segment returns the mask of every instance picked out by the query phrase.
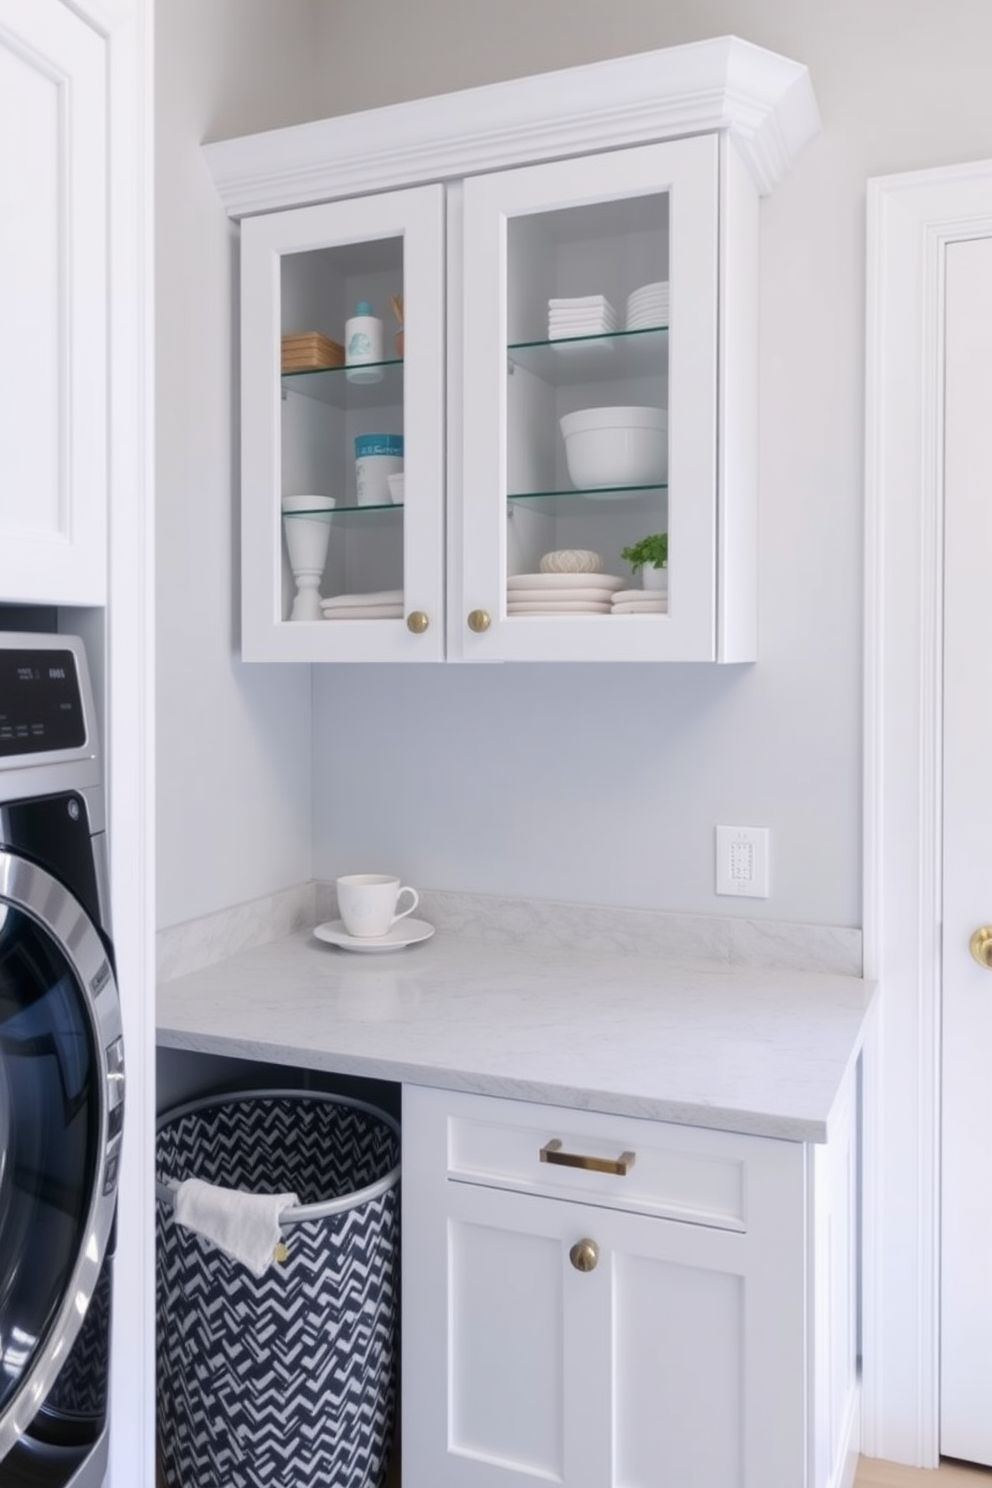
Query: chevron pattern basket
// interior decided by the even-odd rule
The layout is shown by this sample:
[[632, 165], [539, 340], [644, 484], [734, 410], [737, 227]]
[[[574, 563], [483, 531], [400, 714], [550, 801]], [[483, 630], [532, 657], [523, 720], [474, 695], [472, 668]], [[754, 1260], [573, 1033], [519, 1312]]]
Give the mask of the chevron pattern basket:
[[[270, 1091], [200, 1101], [165, 1114], [159, 1121], [157, 1157], [158, 1436], [167, 1488], [377, 1488], [386, 1476], [392, 1439], [398, 1367], [398, 1129], [389, 1115], [363, 1103], [311, 1092]], [[170, 1189], [190, 1176], [251, 1192], [297, 1192], [301, 1205], [285, 1214], [282, 1232], [287, 1257], [259, 1278], [200, 1236], [175, 1222]]]

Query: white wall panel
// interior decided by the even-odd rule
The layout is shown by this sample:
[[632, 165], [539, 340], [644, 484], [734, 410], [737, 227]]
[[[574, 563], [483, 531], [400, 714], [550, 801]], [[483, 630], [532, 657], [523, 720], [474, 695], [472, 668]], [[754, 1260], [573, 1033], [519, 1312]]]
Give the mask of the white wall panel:
[[239, 512], [236, 240], [202, 161], [199, 146], [214, 131], [257, 129], [285, 123], [308, 105], [312, 75], [312, 0], [171, 0], [157, 7], [157, 266], [158, 870], [158, 922], [163, 927], [280, 889], [310, 877], [310, 668], [249, 667], [240, 663], [238, 630]]
[[500, 674], [445, 671], [411, 678], [339, 668], [315, 671], [315, 746], [322, 763], [315, 794], [315, 862], [319, 874], [384, 863], [423, 885], [740, 915], [741, 902], [714, 894], [713, 827], [718, 822], [771, 828], [771, 898], [746, 900], [748, 917], [853, 925], [861, 921], [861, 715], [864, 338], [864, 196], [869, 174], [992, 155], [992, 101], [981, 73], [992, 48], [992, 10], [980, 0], [949, 0], [936, 11], [928, 0], [839, 0], [828, 7], [796, 6], [792, 0], [704, 0], [660, 6], [648, 0], [604, 7], [600, 0], [508, 0], [496, 7], [484, 0], [379, 0], [321, 0], [318, 114], [338, 112], [732, 32], [808, 64], [825, 126], [781, 185], [762, 204], [760, 358], [758, 663], [718, 674], [697, 667], [507, 668]]

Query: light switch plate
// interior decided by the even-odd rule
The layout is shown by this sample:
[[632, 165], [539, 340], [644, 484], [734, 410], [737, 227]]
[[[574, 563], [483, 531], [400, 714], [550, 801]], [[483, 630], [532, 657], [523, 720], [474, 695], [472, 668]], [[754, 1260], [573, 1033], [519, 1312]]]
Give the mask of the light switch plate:
[[716, 894], [721, 895], [768, 898], [769, 894], [769, 830], [762, 827], [735, 827], [717, 825], [716, 830]]

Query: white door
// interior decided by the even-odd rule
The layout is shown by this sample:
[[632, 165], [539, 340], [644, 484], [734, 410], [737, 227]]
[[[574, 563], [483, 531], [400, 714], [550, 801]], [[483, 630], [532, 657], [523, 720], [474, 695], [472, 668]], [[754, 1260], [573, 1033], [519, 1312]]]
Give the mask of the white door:
[[992, 1465], [992, 998], [992, 970], [980, 966], [969, 952], [969, 940], [976, 927], [992, 923], [992, 800], [988, 775], [992, 762], [992, 699], [988, 686], [989, 655], [992, 650], [992, 239], [981, 238], [949, 244], [946, 265], [944, 780], [943, 1047], [940, 1423], [941, 1455]]

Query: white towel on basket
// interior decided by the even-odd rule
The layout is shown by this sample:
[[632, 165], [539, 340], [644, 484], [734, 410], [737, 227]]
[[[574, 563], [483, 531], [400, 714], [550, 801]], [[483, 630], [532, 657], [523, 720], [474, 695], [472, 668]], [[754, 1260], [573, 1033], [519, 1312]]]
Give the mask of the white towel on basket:
[[192, 1177], [180, 1184], [175, 1192], [175, 1218], [177, 1222], [207, 1238], [232, 1258], [242, 1262], [257, 1277], [261, 1277], [274, 1259], [281, 1237], [279, 1217], [283, 1211], [299, 1203], [296, 1193], [258, 1194], [225, 1188]]

